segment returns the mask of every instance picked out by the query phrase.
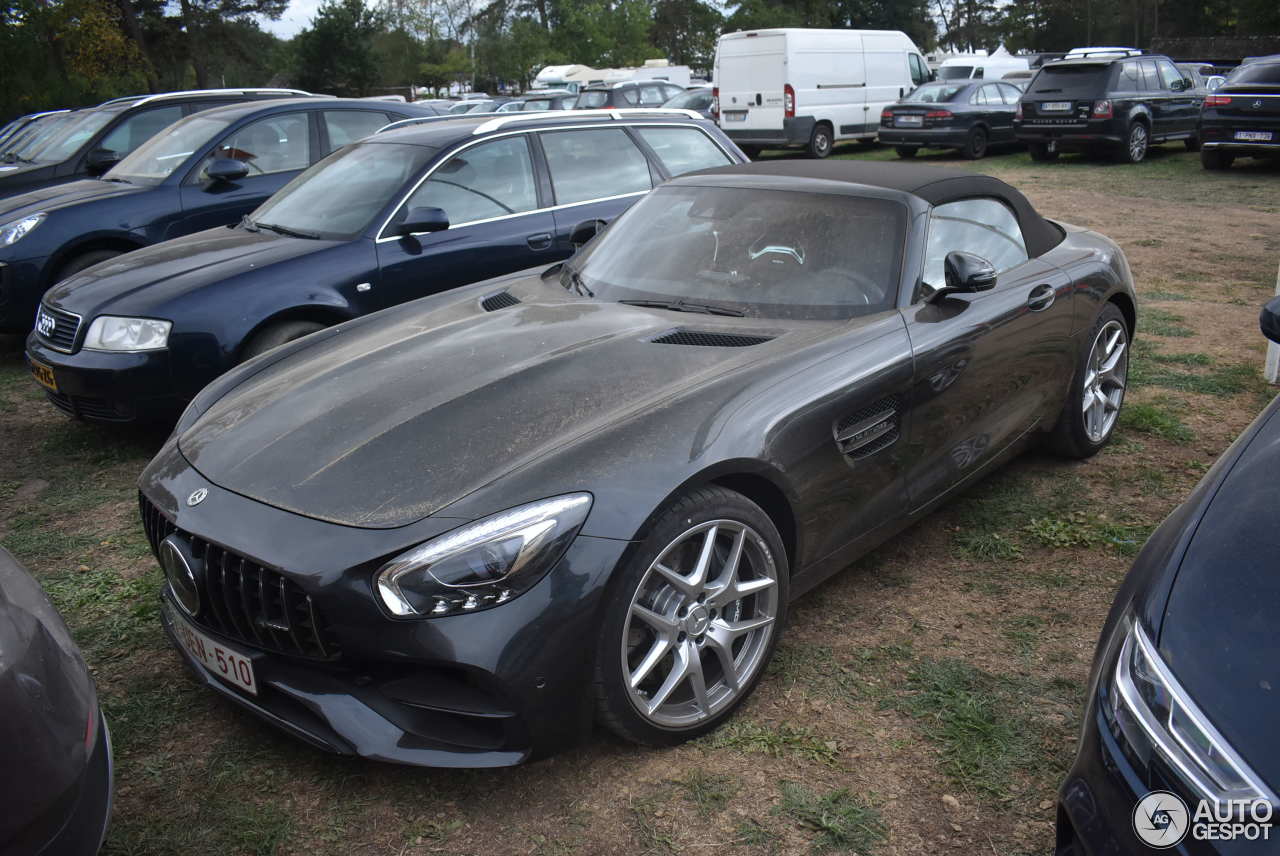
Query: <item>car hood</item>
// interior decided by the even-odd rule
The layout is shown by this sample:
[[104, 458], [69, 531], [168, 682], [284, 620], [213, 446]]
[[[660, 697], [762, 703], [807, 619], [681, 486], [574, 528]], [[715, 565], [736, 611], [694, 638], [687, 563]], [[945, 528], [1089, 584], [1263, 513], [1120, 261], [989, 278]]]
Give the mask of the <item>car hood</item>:
[[748, 347], [707, 347], [660, 344], [650, 341], [675, 328], [746, 331], [755, 325], [745, 319], [707, 318], [594, 301], [549, 299], [486, 313], [476, 298], [420, 309], [410, 304], [290, 356], [252, 376], [214, 403], [178, 440], [182, 453], [210, 482], [268, 504], [314, 518], [360, 527], [395, 527], [426, 517], [513, 469], [725, 373], [790, 349], [790, 342], [805, 338], [800, 331], [782, 332], [774, 321], [770, 341]]
[[339, 242], [294, 238], [264, 231], [252, 232], [239, 228], [217, 227], [124, 254], [65, 280], [47, 293], [47, 304], [87, 317], [101, 312], [144, 315], [183, 295], [236, 276], [333, 246]]
[[136, 185], [92, 179], [86, 179], [40, 188], [16, 195], [0, 201], [0, 223], [38, 212], [48, 212], [92, 201], [134, 194], [150, 189]]
[[1275, 727], [1274, 712], [1280, 703], [1280, 660], [1274, 615], [1280, 608], [1280, 569], [1274, 558], [1280, 554], [1280, 530], [1274, 525], [1280, 498], [1280, 411], [1274, 405], [1219, 487], [1199, 523], [1179, 567], [1160, 627], [1159, 647], [1171, 670], [1237, 751], [1275, 791], [1280, 791], [1280, 732]]

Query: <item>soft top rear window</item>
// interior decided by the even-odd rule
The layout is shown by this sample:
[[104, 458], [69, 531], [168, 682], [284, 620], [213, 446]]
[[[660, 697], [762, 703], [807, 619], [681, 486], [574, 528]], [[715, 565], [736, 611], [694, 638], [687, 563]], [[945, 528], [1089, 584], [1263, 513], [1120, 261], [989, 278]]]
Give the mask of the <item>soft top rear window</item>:
[[1110, 69], [1109, 65], [1090, 65], [1070, 65], [1058, 67], [1047, 66], [1040, 71], [1028, 89], [1029, 94], [1034, 95], [1042, 94], [1091, 95], [1101, 90], [1105, 87]]

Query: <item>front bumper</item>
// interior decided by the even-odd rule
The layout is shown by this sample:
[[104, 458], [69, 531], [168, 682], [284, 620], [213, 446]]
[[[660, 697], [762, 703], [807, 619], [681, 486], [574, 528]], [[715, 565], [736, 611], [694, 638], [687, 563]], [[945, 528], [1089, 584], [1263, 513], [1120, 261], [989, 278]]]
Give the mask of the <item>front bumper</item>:
[[721, 130], [737, 145], [765, 145], [780, 146], [807, 145], [811, 138], [816, 121], [813, 116], [807, 116], [784, 118], [782, 129], [740, 129], [724, 123], [722, 114]]
[[29, 364], [34, 360], [53, 370], [58, 391], [46, 390], [46, 394], [52, 404], [78, 418], [89, 421], [114, 423], [155, 420], [176, 417], [186, 401], [175, 394], [169, 352], [113, 353], [81, 349], [71, 354], [55, 350], [43, 343], [34, 332], [27, 337], [26, 358]]
[[878, 141], [883, 144], [929, 147], [960, 148], [967, 144], [968, 129], [947, 128], [929, 129], [882, 128], [878, 131]]

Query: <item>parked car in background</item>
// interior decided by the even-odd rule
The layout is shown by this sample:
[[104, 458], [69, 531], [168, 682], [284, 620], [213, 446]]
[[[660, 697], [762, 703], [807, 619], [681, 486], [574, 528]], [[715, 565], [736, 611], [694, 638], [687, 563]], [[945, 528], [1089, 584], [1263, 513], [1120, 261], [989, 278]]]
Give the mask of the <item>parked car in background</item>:
[[1030, 70], [1027, 58], [1011, 56], [1007, 51], [1001, 50], [987, 56], [953, 57], [943, 60], [936, 72], [937, 80], [1000, 80], [1005, 74]]
[[1205, 97], [1199, 120], [1199, 132], [1202, 143], [1201, 161], [1204, 168], [1213, 170], [1229, 168], [1237, 157], [1255, 157], [1280, 158], [1280, 59], [1258, 61], [1242, 67], [1232, 74], [1222, 86]]
[[77, 111], [74, 120], [62, 124], [54, 135], [36, 148], [18, 153], [14, 169], [0, 172], [0, 198], [39, 188], [101, 175], [157, 133], [181, 118], [212, 107], [240, 102], [308, 95], [298, 90], [276, 89], [222, 89], [175, 92], [147, 96], [113, 99], [95, 108]]
[[[428, 766], [502, 767], [550, 754], [591, 734], [592, 719], [629, 741], [664, 747], [704, 734], [727, 720], [758, 684], [786, 624], [787, 605], [1038, 438], [1079, 459], [1106, 445], [1121, 408], [1136, 297], [1122, 249], [1102, 235], [1045, 221], [1014, 188], [984, 175], [888, 163], [782, 161], [710, 169], [664, 182], [569, 261], [438, 295], [288, 344], [213, 381], [194, 401], [139, 481], [142, 523], [166, 574], [161, 621], [183, 658], [208, 688], [294, 735], [336, 752]], [[214, 651], [235, 664], [220, 671]]]
[[463, 115], [473, 113], [477, 114], [495, 112], [512, 99], [505, 98], [490, 98], [464, 101], [457, 103], [447, 111], [447, 115]]
[[712, 109], [713, 103], [713, 90], [709, 85], [700, 87], [691, 87], [675, 95], [661, 105], [666, 108], [693, 110], [709, 120], [713, 119]]
[[[33, 191], [0, 201], [0, 332], [29, 332], [42, 294], [56, 282], [100, 262], [144, 246], [219, 225], [234, 223], [303, 170], [340, 146], [371, 133], [393, 120], [434, 113], [408, 104], [311, 97], [235, 104], [205, 111], [181, 120], [155, 135], [99, 179], [86, 179]], [[77, 323], [69, 318], [43, 320], [55, 337], [74, 330]]]
[[40, 318], [79, 319], [72, 328], [38, 328], [28, 339], [27, 360], [55, 406], [90, 420], [172, 419], [203, 386], [228, 368], [295, 338], [383, 308], [490, 277], [561, 260], [572, 253], [584, 223], [589, 237], [599, 223], [611, 221], [657, 182], [693, 170], [742, 161], [746, 158], [712, 125], [695, 116], [634, 110], [615, 120], [611, 114], [518, 114], [440, 119], [387, 130], [336, 153], [294, 180], [235, 227], [212, 229], [141, 250], [68, 279], [46, 295]]
[[33, 126], [37, 126], [50, 118], [64, 115], [72, 111], [66, 109], [55, 110], [33, 113], [18, 117], [0, 128], [0, 155], [7, 151], [11, 140], [13, 140], [25, 130]]
[[8, 771], [0, 780], [0, 853], [22, 856], [41, 853], [50, 856], [94, 856], [101, 846], [109, 822], [113, 791], [112, 751], [107, 724], [100, 710], [93, 679], [67, 628], [38, 583], [7, 551], [0, 547], [0, 769]]
[[882, 143], [895, 146], [899, 158], [914, 157], [921, 148], [951, 148], [959, 150], [967, 159], [979, 159], [986, 155], [989, 146], [1016, 142], [1013, 125], [1014, 116], [1022, 91], [1012, 84], [1001, 81], [977, 82], [962, 79], [927, 83], [881, 112], [878, 140]]
[[611, 109], [631, 107], [659, 107], [683, 91], [683, 87], [664, 81], [654, 80], [632, 81], [607, 84], [593, 84], [580, 90], [574, 103], [574, 109]]
[[1216, 73], [1212, 65], [1196, 63], [1178, 63], [1177, 68], [1192, 81], [1194, 88], [1199, 95], [1204, 95], [1219, 88], [1225, 81], [1225, 77]]
[[718, 120], [727, 135], [753, 156], [764, 146], [803, 146], [812, 157], [825, 158], [838, 140], [856, 139], [874, 142], [882, 110], [932, 77], [922, 55], [908, 35], [895, 31], [778, 28], [722, 34], [716, 46], [715, 73]]
[[1024, 91], [1034, 77], [1038, 70], [1017, 70], [1006, 73], [1001, 78], [1004, 82], [1012, 84]]
[[1183, 75], [1169, 58], [1159, 55], [1119, 56], [1101, 49], [1098, 56], [1066, 59], [1044, 65], [1022, 96], [1014, 122], [1017, 139], [1028, 145], [1033, 161], [1053, 160], [1062, 151], [1084, 151], [1106, 153], [1121, 163], [1137, 163], [1145, 159], [1150, 145], [1180, 140], [1193, 152], [1198, 146], [1197, 121], [1203, 96], [1196, 93], [1192, 81]]
[[7, 172], [23, 168], [24, 161], [29, 160], [28, 155], [54, 136], [59, 129], [76, 120], [83, 111], [66, 110], [49, 113], [38, 118], [12, 134], [0, 149], [0, 168]]
[[[1269, 851], [1257, 838], [1193, 837], [1191, 822], [1203, 804], [1216, 819], [1232, 820], [1241, 813], [1229, 801], [1242, 801], [1246, 819], [1254, 800], [1261, 800], [1268, 818], [1278, 802], [1275, 783], [1280, 782], [1280, 743], [1274, 725], [1274, 695], [1280, 651], [1273, 618], [1280, 605], [1280, 576], [1275, 573], [1275, 556], [1280, 547], [1275, 524], [1280, 487], [1274, 475], [1280, 465], [1280, 401], [1277, 397], [1227, 449], [1182, 504], [1153, 533], [1121, 585], [1096, 647], [1077, 756], [1058, 794], [1056, 854], [1148, 854], [1155, 848], [1190, 854], [1230, 854]], [[1134, 808], [1152, 791], [1160, 791], [1166, 805], [1181, 806], [1180, 823], [1137, 827]], [[1280, 344], [1280, 301], [1277, 297], [1263, 310], [1262, 328], [1272, 341]]]

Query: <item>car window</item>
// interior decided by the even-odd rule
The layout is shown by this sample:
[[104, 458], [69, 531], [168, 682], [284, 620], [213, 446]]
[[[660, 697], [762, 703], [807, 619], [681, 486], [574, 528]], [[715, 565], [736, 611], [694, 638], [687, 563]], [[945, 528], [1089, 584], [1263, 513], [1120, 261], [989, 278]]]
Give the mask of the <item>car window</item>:
[[70, 157], [95, 134], [118, 114], [108, 110], [92, 110], [75, 115], [75, 119], [58, 126], [57, 133], [41, 141], [36, 146], [24, 147], [23, 156], [36, 163], [50, 163], [61, 162]]
[[998, 85], [999, 90], [1003, 96], [1006, 104], [1017, 104], [1021, 98], [1022, 92], [1017, 86], [1004, 83]]
[[1183, 75], [1174, 64], [1166, 60], [1158, 60], [1157, 65], [1162, 85], [1166, 89], [1173, 89], [1176, 82], [1183, 81]]
[[1149, 91], [1157, 92], [1163, 89], [1156, 67], [1156, 62], [1149, 60], [1144, 60], [1141, 64], [1145, 88]]
[[917, 54], [909, 54], [910, 74], [914, 85], [919, 86], [929, 79], [928, 71], [922, 59]]
[[971, 103], [981, 105], [1002, 104], [1003, 102], [993, 90], [993, 87], [987, 86], [976, 87], [973, 97], [971, 99]]
[[329, 145], [324, 154], [328, 154], [342, 146], [368, 136], [394, 119], [381, 112], [358, 110], [324, 111], [322, 117], [328, 132]]
[[628, 88], [624, 89], [615, 90], [615, 106], [636, 106], [639, 101], [639, 93], [638, 88]]
[[608, 93], [603, 90], [586, 90], [579, 94], [575, 103], [575, 107], [580, 108], [592, 109], [602, 107], [608, 102]]
[[649, 190], [652, 184], [647, 160], [623, 130], [615, 128], [543, 132], [540, 137], [550, 171], [557, 204], [567, 204]]
[[1140, 63], [1136, 61], [1122, 62], [1119, 83], [1120, 89], [1133, 90], [1139, 90], [1143, 89], [1142, 74]]
[[518, 135], [472, 146], [451, 158], [433, 172], [428, 180], [415, 191], [405, 205], [406, 209], [429, 206], [443, 209], [449, 217], [451, 228], [471, 222], [526, 212], [537, 208], [537, 197], [533, 166], [526, 137]]
[[709, 108], [711, 101], [711, 93], [704, 91], [692, 90], [679, 93], [664, 103], [663, 107], [697, 110], [704, 110]]
[[639, 103], [643, 106], [660, 106], [665, 100], [663, 89], [657, 85], [647, 85], [639, 88], [640, 92]]
[[129, 154], [149, 139], [169, 125], [182, 118], [183, 110], [182, 105], [173, 105], [165, 107], [144, 111], [127, 118], [106, 135], [99, 143], [99, 147], [116, 153], [122, 156]]
[[683, 127], [637, 127], [636, 131], [653, 150], [671, 175], [675, 176], [695, 170], [728, 164], [732, 160], [706, 134], [697, 128]]
[[664, 84], [662, 88], [664, 93], [664, 102], [674, 97], [684, 91], [683, 88], [673, 84]]
[[1020, 228], [1011, 210], [1002, 203], [992, 199], [968, 199], [936, 206], [932, 211], [926, 248], [926, 257], [923, 281], [931, 286], [938, 289], [945, 284], [944, 263], [946, 255], [953, 251], [963, 251], [975, 254], [988, 260], [1000, 273], [1028, 260], [1028, 255]]
[[209, 117], [204, 114], [195, 114], [179, 121], [159, 132], [110, 170], [104, 177], [110, 179], [115, 178], [138, 184], [157, 184], [185, 165], [193, 155], [224, 133], [229, 124], [226, 119]]
[[201, 164], [196, 174], [198, 180], [203, 180], [205, 171], [215, 159], [232, 159], [241, 161], [248, 166], [248, 177], [305, 169], [310, 161], [309, 128], [308, 114], [303, 112], [269, 115], [254, 121], [234, 132], [218, 144], [213, 151]]
[[933, 82], [924, 85], [916, 89], [904, 98], [903, 101], [918, 103], [940, 103], [949, 101], [967, 87], [966, 83], [951, 83]]

